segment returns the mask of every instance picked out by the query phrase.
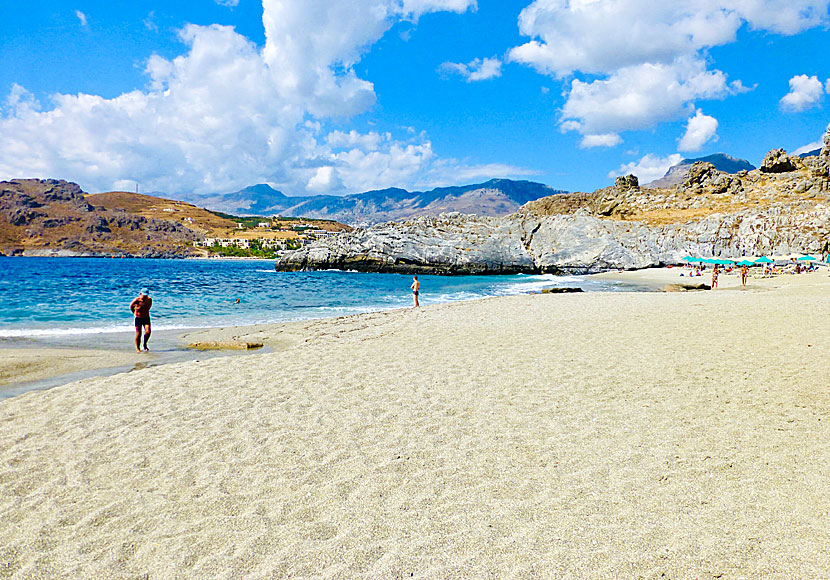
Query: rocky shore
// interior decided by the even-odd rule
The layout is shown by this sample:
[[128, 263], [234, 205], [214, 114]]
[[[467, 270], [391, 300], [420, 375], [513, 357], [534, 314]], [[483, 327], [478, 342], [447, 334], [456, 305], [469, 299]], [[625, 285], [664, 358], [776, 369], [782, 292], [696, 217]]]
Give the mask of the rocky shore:
[[371, 272], [456, 274], [591, 273], [614, 269], [636, 269], [677, 263], [688, 254], [705, 257], [803, 253], [826, 254], [830, 246], [830, 130], [819, 156], [799, 158], [779, 149], [770, 151], [759, 169], [729, 174], [716, 170], [710, 163], [698, 162], [691, 166], [681, 184], [668, 188], [641, 188], [635, 175], [618, 178], [614, 186], [589, 193], [558, 194], [525, 204], [514, 214], [504, 217], [484, 217], [451, 213], [365, 227], [321, 241], [280, 257], [275, 266], [280, 271], [319, 269], [349, 269]]

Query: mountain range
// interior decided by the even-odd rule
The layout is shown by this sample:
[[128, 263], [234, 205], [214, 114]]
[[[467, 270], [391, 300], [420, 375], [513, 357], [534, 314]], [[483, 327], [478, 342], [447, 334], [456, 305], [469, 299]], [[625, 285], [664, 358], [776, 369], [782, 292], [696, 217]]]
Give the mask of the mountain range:
[[209, 209], [236, 215], [282, 215], [334, 220], [350, 224], [369, 224], [408, 218], [421, 215], [437, 215], [444, 212], [474, 213], [485, 216], [503, 216], [514, 212], [525, 203], [554, 194], [566, 193], [543, 184], [529, 181], [502, 179], [492, 179], [483, 183], [450, 187], [441, 187], [426, 191], [411, 192], [400, 188], [389, 188], [342, 196], [325, 195], [307, 196], [288, 196], [266, 184], [260, 184], [248, 187], [236, 192], [196, 197], [190, 196], [186, 199]]

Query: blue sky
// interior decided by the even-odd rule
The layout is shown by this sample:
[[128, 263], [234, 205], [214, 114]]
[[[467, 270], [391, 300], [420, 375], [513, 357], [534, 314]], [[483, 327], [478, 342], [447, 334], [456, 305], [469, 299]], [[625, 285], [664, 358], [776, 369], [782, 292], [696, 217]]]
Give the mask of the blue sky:
[[355, 192], [390, 186], [420, 189], [509, 177], [540, 181], [563, 190], [592, 190], [610, 184], [616, 174], [632, 171], [644, 182], [656, 178], [678, 159], [723, 152], [758, 163], [768, 149], [781, 146], [792, 152], [818, 142], [830, 118], [830, 46], [828, 0], [667, 0], [659, 4], [644, 0], [366, 0], [204, 0], [179, 3], [148, 1], [121, 3], [82, 1], [6, 4], [1, 11], [5, 25], [0, 54], [0, 178], [53, 177], [76, 181], [87, 191], [122, 189], [184, 194], [232, 191], [264, 181], [291, 195]]

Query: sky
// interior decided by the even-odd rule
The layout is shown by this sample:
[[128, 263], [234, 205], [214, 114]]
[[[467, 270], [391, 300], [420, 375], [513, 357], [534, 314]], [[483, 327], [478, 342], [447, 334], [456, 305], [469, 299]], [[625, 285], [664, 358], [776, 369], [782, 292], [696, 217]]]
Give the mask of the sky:
[[423, 0], [189, 0], [185, 2], [60, 0], [0, 3], [4, 31], [0, 39], [0, 179], [35, 177], [74, 180], [87, 192], [122, 190], [187, 195], [230, 192], [265, 182], [289, 195], [344, 194], [388, 187], [418, 189], [474, 183], [497, 177], [538, 181], [566, 191], [589, 191], [610, 185], [618, 174], [635, 173], [643, 184], [659, 177], [678, 160], [723, 152], [758, 165], [767, 151], [780, 146], [793, 153], [817, 148], [830, 119], [830, 0]]

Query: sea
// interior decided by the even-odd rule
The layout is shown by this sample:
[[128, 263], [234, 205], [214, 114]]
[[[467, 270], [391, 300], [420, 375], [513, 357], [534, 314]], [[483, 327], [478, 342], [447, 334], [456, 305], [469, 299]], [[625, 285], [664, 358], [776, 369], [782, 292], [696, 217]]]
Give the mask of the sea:
[[[147, 259], [2, 257], [0, 261], [0, 341], [68, 336], [86, 342], [82, 337], [133, 332], [133, 316], [128, 306], [142, 288], [148, 288], [153, 304], [151, 315], [154, 331], [275, 323], [347, 315], [412, 306], [411, 275], [368, 273], [335, 270], [307, 272], [276, 272], [272, 260], [224, 259]], [[421, 305], [536, 292], [551, 286], [579, 287], [586, 291], [622, 291], [639, 289], [633, 286], [581, 276], [530, 275], [486, 276], [448, 276], [420, 275], [421, 286], [420, 301]]]
[[[243, 354], [238, 351], [190, 351], [180, 342], [179, 335], [192, 329], [273, 323], [342, 316], [412, 306], [411, 275], [350, 272], [352, 271], [276, 272], [272, 260], [228, 259], [162, 259], [0, 257], [0, 358], [4, 348], [79, 347], [133, 351], [134, 330], [133, 317], [128, 305], [144, 287], [153, 299], [151, 356], [144, 362], [126, 367], [99, 369], [0, 387], [0, 399], [39, 389], [49, 388], [87, 377], [123, 372], [174, 362]], [[576, 286], [586, 291], [631, 291], [643, 288], [582, 276], [528, 275], [494, 276], [445, 276], [419, 275], [421, 306], [481, 298], [537, 292], [548, 286]]]

